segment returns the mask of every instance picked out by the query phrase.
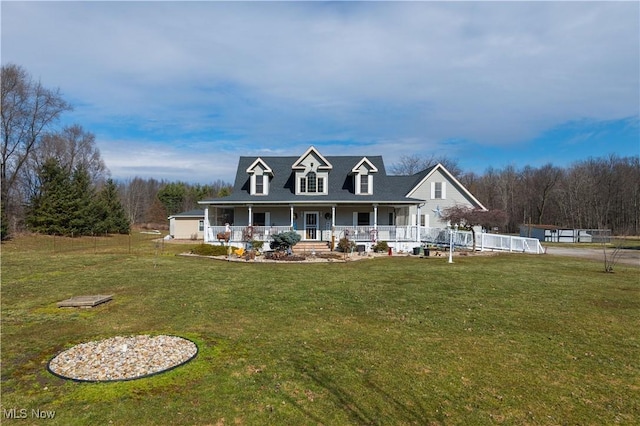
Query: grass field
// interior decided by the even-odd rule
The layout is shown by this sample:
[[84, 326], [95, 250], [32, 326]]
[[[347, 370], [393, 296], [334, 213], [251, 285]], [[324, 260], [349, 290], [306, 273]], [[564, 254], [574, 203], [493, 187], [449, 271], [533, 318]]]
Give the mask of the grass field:
[[[71, 242], [59, 239], [55, 250], [49, 237], [23, 237], [2, 245], [2, 390], [2, 424], [119, 425], [141, 424], [232, 425], [405, 425], [474, 424], [584, 425], [637, 424], [640, 414], [640, 268], [618, 265], [614, 274], [604, 274], [601, 262], [542, 255], [465, 256], [448, 265], [445, 258], [387, 257], [344, 263], [290, 264], [226, 262], [174, 255], [189, 246], [159, 245], [149, 240], [124, 236], [103, 244], [96, 239], [74, 240], [74, 249], [65, 249]], [[166, 373], [135, 381], [97, 384], [66, 381], [47, 373], [46, 363], [60, 351], [78, 343], [119, 335], [147, 334], [176, 334], [197, 342], [200, 352], [192, 362]], [[114, 294], [112, 302], [92, 309], [56, 308], [57, 301], [85, 294]]]

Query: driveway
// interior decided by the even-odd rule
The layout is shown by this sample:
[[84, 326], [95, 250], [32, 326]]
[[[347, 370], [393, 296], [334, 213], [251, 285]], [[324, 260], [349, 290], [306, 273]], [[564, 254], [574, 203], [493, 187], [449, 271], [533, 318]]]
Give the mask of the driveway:
[[[590, 248], [568, 247], [551, 246], [553, 247], [546, 247], [546, 253], [552, 255], [575, 257], [586, 258], [599, 261], [604, 262], [603, 248]], [[621, 264], [640, 266], [640, 250], [622, 249], [618, 254], [616, 263]], [[612, 248], [607, 248], [607, 255], [610, 256], [613, 252]]]

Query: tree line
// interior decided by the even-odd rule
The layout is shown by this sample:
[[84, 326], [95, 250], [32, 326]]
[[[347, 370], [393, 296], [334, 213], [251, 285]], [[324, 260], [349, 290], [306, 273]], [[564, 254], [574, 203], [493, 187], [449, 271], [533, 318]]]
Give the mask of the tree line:
[[199, 200], [222, 197], [231, 194], [232, 185], [221, 180], [217, 180], [210, 184], [195, 184], [183, 182], [173, 182], [151, 178], [147, 179], [136, 177], [131, 179], [118, 182], [118, 191], [128, 218], [133, 224], [144, 224], [156, 228], [166, 226], [168, 216], [202, 207], [197, 204]]
[[43, 165], [37, 174], [39, 182], [36, 192], [32, 198], [26, 211], [25, 221], [30, 230], [44, 234], [73, 236], [107, 234], [124, 234], [129, 233], [130, 223], [120, 202], [115, 183], [110, 179], [96, 192], [90, 178], [89, 172], [80, 165], [71, 172], [55, 159], [50, 157]]
[[[121, 181], [113, 181], [96, 145], [95, 136], [80, 125], [58, 126], [61, 116], [72, 108], [57, 89], [49, 89], [33, 79], [25, 69], [10, 63], [1, 68], [1, 92], [0, 207], [2, 239], [12, 232], [25, 230], [76, 235], [95, 232], [127, 232], [130, 224], [150, 224], [155, 227], [166, 226], [168, 216], [199, 207], [197, 201], [208, 198], [222, 197], [231, 193], [232, 185], [221, 180], [205, 185], [137, 177]], [[482, 174], [463, 172], [456, 160], [445, 157], [407, 155], [389, 167], [390, 173], [410, 175], [440, 162], [489, 209], [505, 212], [501, 232], [516, 233], [522, 223], [557, 225], [574, 228], [608, 228], [617, 234], [639, 235], [640, 230], [640, 156], [589, 158], [563, 168], [549, 164], [539, 167], [526, 166], [522, 168], [510, 166], [500, 169], [490, 167]]]
[[519, 225], [528, 223], [554, 225], [577, 229], [611, 229], [615, 235], [638, 235], [640, 228], [640, 156], [620, 157], [613, 154], [603, 158], [590, 158], [576, 162], [565, 168], [556, 167], [550, 164], [539, 167], [526, 167], [519, 169], [510, 166], [499, 170], [490, 168], [482, 175], [464, 174], [461, 182], [490, 209], [500, 209], [505, 211], [507, 215], [506, 232], [518, 232]]
[[9, 63], [1, 68], [1, 79], [0, 214], [0, 233], [3, 240], [13, 233], [26, 230], [45, 233], [77, 236], [100, 233], [118, 233], [129, 232], [131, 224], [150, 223], [157, 227], [166, 225], [168, 216], [197, 207], [198, 200], [231, 194], [231, 185], [222, 181], [206, 185], [141, 178], [137, 177], [124, 181], [113, 181], [96, 144], [95, 135], [78, 124], [59, 127], [61, 116], [72, 109], [58, 89], [50, 89], [33, 79], [23, 67]]
[[564, 168], [548, 164], [538, 167], [527, 166], [520, 168], [509, 166], [499, 169], [490, 167], [482, 174], [461, 171], [456, 160], [446, 157], [433, 157], [405, 156], [389, 169], [395, 174], [412, 174], [440, 162], [489, 210], [500, 210], [506, 214], [501, 232], [517, 233], [521, 224], [541, 224], [580, 229], [611, 229], [616, 235], [638, 235], [640, 231], [640, 156], [622, 157], [612, 154], [606, 157], [590, 158], [576, 162]]

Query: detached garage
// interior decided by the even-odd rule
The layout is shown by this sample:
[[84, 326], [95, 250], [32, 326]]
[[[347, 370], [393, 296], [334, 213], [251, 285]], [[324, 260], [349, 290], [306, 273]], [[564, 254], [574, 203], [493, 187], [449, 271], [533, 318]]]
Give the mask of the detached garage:
[[169, 216], [169, 231], [171, 236], [176, 239], [204, 240], [204, 209], [197, 209], [189, 211], [183, 212], [175, 215]]

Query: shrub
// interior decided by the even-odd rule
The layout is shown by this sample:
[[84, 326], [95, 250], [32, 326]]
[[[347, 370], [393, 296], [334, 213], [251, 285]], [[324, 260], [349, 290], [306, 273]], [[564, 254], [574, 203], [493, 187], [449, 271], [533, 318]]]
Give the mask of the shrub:
[[378, 253], [383, 252], [388, 252], [389, 248], [388, 243], [385, 241], [379, 241], [372, 247], [374, 252]]
[[281, 232], [283, 233], [273, 234], [272, 237], [273, 240], [270, 244], [270, 248], [275, 250], [282, 251], [287, 251], [301, 240], [301, 236], [297, 232], [293, 231]]
[[265, 241], [256, 240], [252, 240], [250, 243], [252, 248], [258, 251], [259, 251], [263, 248], [264, 242]]
[[206, 244], [201, 244], [196, 246], [191, 249], [190, 253], [203, 256], [219, 256], [228, 254], [227, 249], [228, 251], [228, 246], [222, 246]]
[[353, 251], [353, 248], [354, 250], [356, 246], [356, 242], [352, 241], [345, 237], [346, 238], [341, 238], [338, 243], [338, 249], [343, 252], [347, 253]]

